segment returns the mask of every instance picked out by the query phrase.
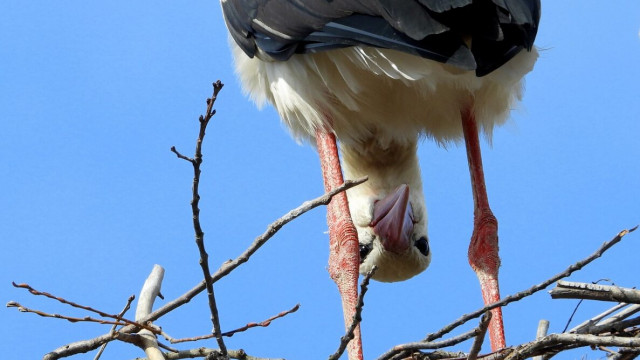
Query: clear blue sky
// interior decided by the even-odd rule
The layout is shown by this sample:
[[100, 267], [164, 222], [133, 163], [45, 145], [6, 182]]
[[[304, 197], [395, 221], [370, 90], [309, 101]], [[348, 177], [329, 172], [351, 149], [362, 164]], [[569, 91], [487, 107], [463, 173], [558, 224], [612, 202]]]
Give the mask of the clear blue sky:
[[[271, 108], [259, 111], [243, 96], [233, 73], [225, 29], [217, 1], [4, 2], [0, 7], [0, 220], [0, 292], [3, 302], [14, 300], [32, 308], [78, 316], [85, 314], [11, 287], [10, 281], [26, 282], [37, 288], [116, 314], [131, 294], [137, 294], [154, 263], [167, 268], [162, 293], [171, 300], [201, 280], [190, 215], [191, 166], [168, 151], [173, 144], [186, 155], [193, 152], [197, 121], [215, 79], [226, 83], [216, 106], [218, 114], [210, 125], [204, 149], [201, 214], [213, 268], [240, 253], [271, 222], [293, 207], [322, 193], [320, 170], [315, 150], [292, 141]], [[640, 223], [640, 38], [640, 2], [632, 1], [603, 2], [599, 1], [545, 1], [537, 44], [544, 50], [532, 74], [528, 75], [526, 97], [510, 123], [495, 132], [492, 148], [485, 146], [484, 159], [490, 200], [500, 223], [503, 296], [538, 283], [585, 256], [623, 229]], [[297, 314], [228, 339], [229, 348], [242, 348], [255, 357], [324, 358], [335, 350], [343, 330], [338, 294], [326, 271], [328, 248], [324, 208], [319, 208], [286, 227], [246, 264], [216, 286], [224, 331], [264, 319], [301, 302]], [[371, 359], [396, 344], [416, 340], [482, 305], [478, 285], [465, 257], [472, 226], [472, 201], [464, 148], [442, 149], [427, 141], [420, 149], [434, 258], [430, 269], [412, 280], [397, 284], [372, 283], [365, 307], [363, 329], [366, 358]], [[106, 333], [109, 326], [70, 323], [1, 309], [4, 359], [36, 359], [60, 345]], [[561, 331], [576, 302], [550, 299], [544, 292], [505, 308], [508, 345], [533, 339], [539, 318], [550, 319], [552, 331]], [[640, 286], [637, 268], [640, 234], [634, 234], [572, 280], [589, 281], [607, 278], [622, 286]], [[182, 337], [206, 334], [211, 328], [205, 297], [201, 297], [158, 322], [171, 336]], [[131, 345], [112, 343], [102, 359], [129, 359], [143, 354]], [[580, 322], [606, 305], [583, 306], [576, 316]], [[595, 358], [601, 355], [586, 349], [574, 355]], [[213, 341], [176, 347], [217, 346]]]

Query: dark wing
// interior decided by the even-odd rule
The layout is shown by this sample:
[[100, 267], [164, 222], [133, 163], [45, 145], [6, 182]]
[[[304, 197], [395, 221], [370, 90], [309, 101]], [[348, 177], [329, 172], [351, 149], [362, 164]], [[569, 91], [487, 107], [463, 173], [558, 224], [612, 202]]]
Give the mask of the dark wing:
[[225, 20], [233, 38], [248, 56], [253, 57], [259, 50], [276, 60], [286, 60], [295, 53], [306, 53], [357, 45], [362, 45], [394, 49], [437, 61], [450, 64], [466, 70], [475, 70], [478, 76], [483, 76], [498, 68], [523, 49], [531, 50], [536, 35], [540, 16], [540, 0], [221, 0]]

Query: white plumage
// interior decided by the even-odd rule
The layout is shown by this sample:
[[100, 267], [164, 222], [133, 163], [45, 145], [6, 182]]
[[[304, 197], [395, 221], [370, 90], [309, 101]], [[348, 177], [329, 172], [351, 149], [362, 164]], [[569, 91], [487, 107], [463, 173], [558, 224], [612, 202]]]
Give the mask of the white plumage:
[[370, 225], [373, 214], [373, 204], [403, 184], [409, 185], [414, 222], [414, 240], [427, 235], [427, 215], [416, 149], [421, 134], [443, 144], [463, 138], [460, 110], [472, 106], [478, 126], [490, 138], [494, 126], [503, 124], [522, 93], [523, 76], [532, 69], [538, 55], [536, 51], [522, 51], [504, 65], [484, 77], [477, 77], [473, 71], [464, 71], [452, 66], [393, 50], [359, 46], [303, 55], [293, 55], [287, 62], [265, 61], [248, 56], [231, 40], [237, 73], [246, 92], [260, 106], [268, 102], [274, 105], [283, 121], [297, 140], [312, 140], [317, 130], [322, 129], [335, 133], [340, 142], [343, 168], [346, 178], [369, 176], [369, 181], [348, 191], [349, 206], [361, 243], [372, 243], [373, 247], [361, 266], [361, 272], [367, 272], [375, 262], [379, 268], [375, 278], [384, 281], [404, 280], [417, 274], [428, 266], [432, 254], [424, 257], [412, 246], [407, 254], [396, 254], [386, 251], [374, 239], [376, 235]]

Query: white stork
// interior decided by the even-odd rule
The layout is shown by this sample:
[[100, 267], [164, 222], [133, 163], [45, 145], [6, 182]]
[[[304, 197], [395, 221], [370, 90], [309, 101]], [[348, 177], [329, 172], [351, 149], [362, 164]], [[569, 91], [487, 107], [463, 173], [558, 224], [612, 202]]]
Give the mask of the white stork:
[[[331, 243], [330, 272], [342, 294], [346, 324], [351, 321], [357, 290], [357, 267], [362, 274], [377, 265], [376, 279], [382, 281], [401, 281], [420, 273], [429, 265], [431, 255], [427, 233], [427, 215], [416, 149], [419, 138], [426, 136], [440, 143], [454, 142], [464, 139], [467, 151], [474, 201], [474, 228], [469, 249], [469, 262], [479, 278], [485, 304], [499, 300], [497, 222], [489, 207], [484, 180], [478, 136], [479, 130], [490, 136], [494, 127], [505, 122], [514, 103], [522, 96], [522, 78], [533, 68], [538, 55], [533, 45], [540, 17], [540, 0], [220, 0], [231, 38], [237, 72], [246, 91], [258, 104], [271, 103], [297, 139], [316, 142], [327, 190], [343, 183], [336, 143], [338, 138], [345, 178], [370, 177], [367, 182], [348, 191], [346, 197], [334, 199], [328, 209]], [[505, 346], [501, 310], [496, 308], [490, 328], [491, 343], [494, 350]]]

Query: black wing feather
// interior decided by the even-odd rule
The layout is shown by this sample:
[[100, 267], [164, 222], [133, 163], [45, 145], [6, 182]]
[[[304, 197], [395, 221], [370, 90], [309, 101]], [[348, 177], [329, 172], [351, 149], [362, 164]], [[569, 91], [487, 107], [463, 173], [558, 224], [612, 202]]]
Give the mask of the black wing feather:
[[451, 64], [466, 70], [475, 70], [478, 77], [489, 73], [502, 65], [523, 49], [531, 50], [536, 35], [540, 16], [540, 0], [222, 0], [223, 11], [231, 35], [248, 56], [254, 57], [259, 50], [274, 59], [284, 61], [294, 54], [322, 51], [341, 47], [363, 45], [394, 49], [437, 61]]

